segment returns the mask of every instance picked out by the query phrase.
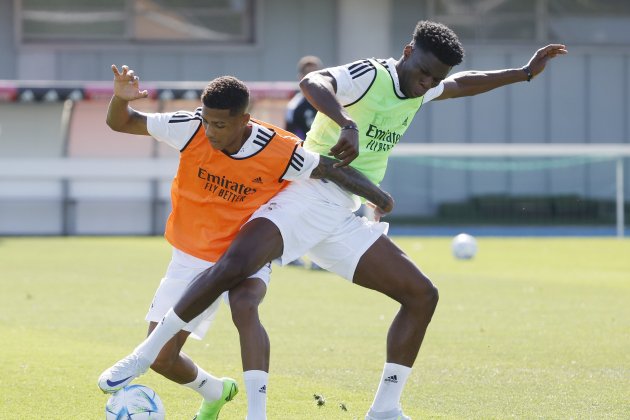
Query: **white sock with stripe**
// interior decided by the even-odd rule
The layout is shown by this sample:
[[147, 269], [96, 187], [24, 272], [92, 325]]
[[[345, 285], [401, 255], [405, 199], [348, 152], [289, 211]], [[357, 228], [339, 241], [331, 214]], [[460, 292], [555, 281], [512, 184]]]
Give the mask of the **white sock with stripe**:
[[134, 353], [143, 359], [153, 363], [161, 350], [166, 343], [181, 330], [185, 327], [187, 323], [179, 318], [172, 307], [166, 314], [162, 320], [145, 340], [138, 346], [134, 349]]
[[392, 363], [385, 363], [383, 373], [371, 409], [376, 412], [386, 412], [400, 408], [400, 398], [408, 377], [411, 371], [410, 367]]
[[195, 380], [187, 384], [182, 385], [189, 388], [200, 394], [204, 399], [206, 401], [210, 402], [218, 400], [221, 396], [223, 392], [223, 381], [206, 372], [197, 365], [198, 372]]
[[243, 373], [244, 381], [247, 395], [248, 405], [248, 409], [247, 420], [266, 420], [267, 385], [268, 381], [268, 373], [260, 370], [250, 370]]

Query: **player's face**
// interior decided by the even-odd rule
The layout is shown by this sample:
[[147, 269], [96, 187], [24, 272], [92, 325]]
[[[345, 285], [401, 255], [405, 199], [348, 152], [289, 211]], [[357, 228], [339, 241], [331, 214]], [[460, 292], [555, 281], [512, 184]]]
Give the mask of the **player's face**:
[[230, 154], [238, 152], [247, 137], [245, 134], [250, 116], [249, 114], [236, 113], [235, 115], [231, 115], [230, 110], [209, 108], [202, 106], [202, 122], [206, 136], [214, 149], [224, 151]]
[[432, 53], [419, 48], [408, 45], [405, 48], [402, 61], [398, 69], [401, 91], [408, 97], [414, 98], [422, 96], [430, 89], [438, 85], [441, 81], [445, 79], [452, 67], [447, 65], [442, 62]]

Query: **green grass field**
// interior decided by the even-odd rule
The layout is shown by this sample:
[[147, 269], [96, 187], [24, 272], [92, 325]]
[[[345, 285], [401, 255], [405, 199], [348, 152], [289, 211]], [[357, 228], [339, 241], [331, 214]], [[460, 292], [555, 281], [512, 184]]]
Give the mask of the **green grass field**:
[[[480, 253], [474, 261], [456, 261], [451, 257], [449, 238], [394, 238], [424, 270], [440, 289], [441, 301], [403, 396], [403, 407], [412, 418], [468, 419], [543, 418], [630, 418], [630, 241], [611, 239], [519, 239], [479, 238]], [[145, 334], [144, 314], [170, 257], [170, 248], [162, 238], [6, 238], [0, 241], [0, 419], [102, 419], [107, 398], [97, 389], [96, 380], [101, 371], [132, 350]], [[261, 312], [273, 345], [268, 399], [269, 419], [362, 419], [371, 402], [382, 369], [386, 330], [398, 306], [379, 294], [353, 286], [331, 274], [289, 267], [275, 268], [270, 290]], [[242, 384], [238, 339], [225, 306], [204, 341], [190, 340], [186, 352], [208, 371], [220, 376], [233, 376]], [[196, 394], [150, 372], [136, 381], [153, 387], [163, 399], [169, 420], [192, 418], [200, 401]], [[244, 392], [224, 408], [222, 419], [244, 419], [247, 401]], [[318, 408], [312, 394], [324, 395], [326, 404]]]

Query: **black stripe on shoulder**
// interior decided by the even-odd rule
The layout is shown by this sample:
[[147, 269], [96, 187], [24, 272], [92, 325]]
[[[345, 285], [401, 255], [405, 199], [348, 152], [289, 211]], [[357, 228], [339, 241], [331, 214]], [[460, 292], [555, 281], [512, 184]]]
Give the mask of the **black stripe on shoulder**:
[[348, 104], [345, 104], [344, 107], [347, 107], [352, 105], [356, 103], [362, 99], [369, 91], [373, 85], [376, 79], [377, 75], [376, 67], [374, 65], [371, 61], [370, 62], [372, 66], [371, 68], [374, 69], [373, 76], [373, 77], [369, 85], [361, 96], [353, 102]]
[[200, 120], [197, 128], [189, 139], [185, 144], [180, 151], [180, 153], [183, 153], [190, 143], [194, 138], [202, 126], [201, 122]]
[[300, 147], [300, 144], [296, 144], [294, 148], [292, 153], [292, 157], [287, 164], [286, 168], [285, 169], [281, 175], [278, 180], [278, 182], [282, 182], [284, 176], [287, 172], [290, 166], [292, 166], [293, 158], [298, 147]]
[[373, 63], [369, 62], [365, 64], [358, 67], [350, 72], [352, 79], [355, 79], [371, 71], [375, 70], [375, 67]]
[[201, 113], [197, 114], [197, 112], [193, 113], [186, 111], [178, 111], [170, 118], [168, 122], [171, 123], [178, 123], [191, 121], [196, 120], [201, 121]]
[[350, 71], [351, 72], [357, 68], [358, 67], [367, 64], [369, 64], [369, 60], [365, 59], [356, 62], [350, 65], [348, 68]]
[[274, 134], [275, 132], [271, 129], [268, 128], [261, 125], [257, 126], [259, 127], [258, 132], [256, 137], [261, 140], [268, 142]]

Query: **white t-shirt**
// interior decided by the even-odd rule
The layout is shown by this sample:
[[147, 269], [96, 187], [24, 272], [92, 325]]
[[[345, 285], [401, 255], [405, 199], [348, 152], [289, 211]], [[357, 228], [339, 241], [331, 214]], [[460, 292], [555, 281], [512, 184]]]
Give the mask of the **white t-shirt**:
[[[366, 60], [360, 60], [344, 65], [327, 69], [336, 80], [337, 84], [337, 89], [336, 96], [340, 103], [344, 106], [355, 102], [365, 94], [374, 79], [374, 74], [376, 71], [373, 64]], [[400, 84], [395, 67], [397, 61], [393, 57], [388, 59], [374, 59], [386, 67], [392, 78], [396, 92], [401, 97], [405, 97], [400, 88]], [[429, 102], [442, 94], [444, 87], [443, 81], [437, 86], [428, 90], [424, 95], [423, 104]]]
[[[194, 112], [180, 111], [169, 113], [147, 113], [147, 130], [157, 140], [165, 143], [178, 150], [182, 151], [197, 131], [201, 123], [201, 108], [197, 108]], [[281, 179], [289, 181], [294, 181], [300, 179], [309, 179], [313, 170], [319, 163], [319, 154], [306, 150], [302, 147], [297, 147], [295, 150], [287, 170]], [[241, 159], [254, 155], [264, 148], [274, 134], [272, 130], [250, 120], [252, 128], [251, 134], [237, 153], [230, 155], [231, 157]]]

